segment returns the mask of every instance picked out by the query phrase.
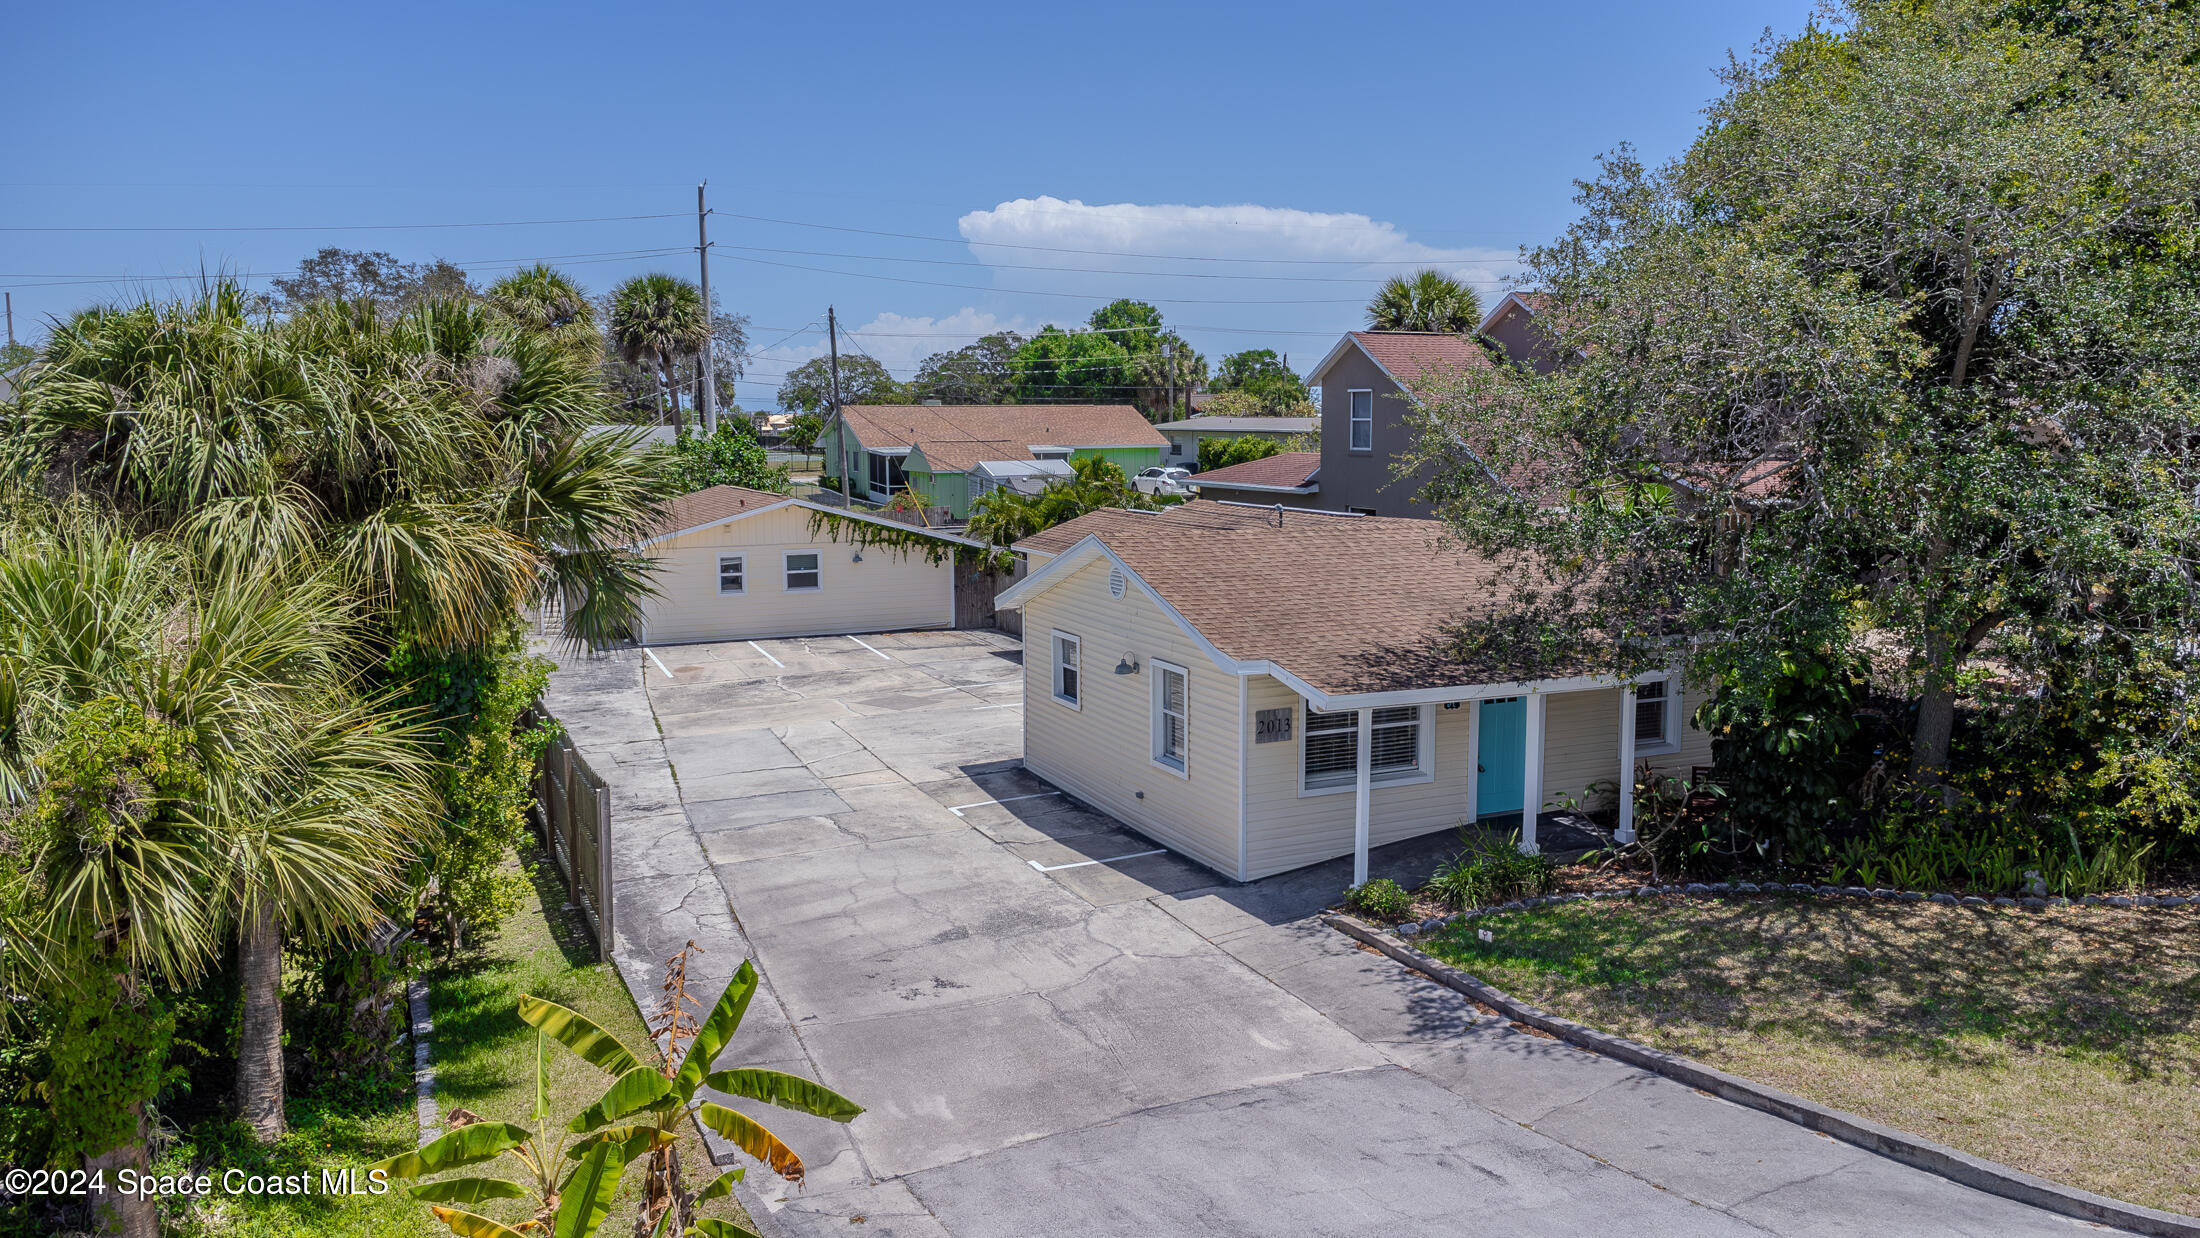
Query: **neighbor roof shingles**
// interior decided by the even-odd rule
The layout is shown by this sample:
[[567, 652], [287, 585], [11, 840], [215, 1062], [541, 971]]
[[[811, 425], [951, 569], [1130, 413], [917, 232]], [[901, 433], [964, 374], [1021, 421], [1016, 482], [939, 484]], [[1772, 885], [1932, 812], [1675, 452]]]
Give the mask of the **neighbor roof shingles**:
[[[866, 448], [921, 447], [928, 462], [950, 471], [964, 470], [979, 459], [1028, 458], [1030, 445], [1074, 447], [1110, 446], [1167, 447], [1167, 442], [1135, 407], [1126, 405], [1074, 404], [1028, 405], [846, 405], [841, 413]], [[1014, 449], [1013, 455], [990, 454]]]
[[1270, 456], [1195, 474], [1190, 479], [1195, 486], [1213, 486], [1219, 488], [1248, 485], [1294, 488], [1310, 485], [1321, 464], [1320, 452], [1282, 452]]
[[1583, 672], [1576, 666], [1527, 668], [1484, 656], [1460, 657], [1448, 633], [1459, 620], [1497, 615], [1508, 608], [1516, 560], [1492, 560], [1439, 544], [1441, 526], [1426, 520], [1341, 516], [1290, 509], [1280, 513], [1196, 501], [1155, 514], [1095, 512], [1047, 532], [1060, 551], [1093, 534], [1211, 642], [1231, 658], [1273, 662], [1331, 696], [1559, 677]]
[[652, 519], [642, 530], [642, 539], [647, 540], [695, 528], [752, 510], [788, 501], [791, 496], [732, 485], [719, 485], [679, 496], [659, 504]]
[[1416, 381], [1432, 371], [1490, 367], [1492, 363], [1486, 351], [1478, 344], [1464, 336], [1442, 333], [1359, 331], [1350, 333], [1359, 346], [1400, 384], [1410, 390]]

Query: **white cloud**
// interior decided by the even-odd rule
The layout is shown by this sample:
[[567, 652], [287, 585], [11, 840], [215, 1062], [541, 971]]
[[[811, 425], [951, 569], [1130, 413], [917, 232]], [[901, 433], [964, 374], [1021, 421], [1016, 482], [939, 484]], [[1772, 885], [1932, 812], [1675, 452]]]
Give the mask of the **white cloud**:
[[[1044, 196], [1014, 200], [962, 216], [957, 226], [978, 260], [994, 265], [1102, 268], [1108, 270], [1203, 270], [1245, 274], [1380, 278], [1422, 266], [1434, 267], [1469, 282], [1487, 297], [1516, 264], [1513, 251], [1482, 248], [1442, 248], [1415, 241], [1394, 225], [1358, 213], [1330, 213], [1254, 205], [1212, 206], [1119, 203], [1093, 204]], [[1264, 282], [1274, 297], [1344, 295], [1344, 284]], [[1165, 257], [1319, 260], [1329, 265], [1293, 268], [1252, 263], [1167, 264]], [[1256, 282], [1169, 280], [1169, 285], [1224, 284], [1234, 292]], [[1088, 253], [1048, 253], [1048, 249], [1099, 251]], [[1004, 246], [1045, 247], [1020, 250]]]

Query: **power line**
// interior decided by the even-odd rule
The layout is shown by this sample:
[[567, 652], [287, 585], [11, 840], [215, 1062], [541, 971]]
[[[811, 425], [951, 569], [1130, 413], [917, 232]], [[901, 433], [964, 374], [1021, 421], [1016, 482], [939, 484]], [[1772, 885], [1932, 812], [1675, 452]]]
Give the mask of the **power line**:
[[371, 231], [463, 229], [641, 221], [685, 217], [684, 213], [654, 214], [556, 219], [491, 221], [425, 224], [327, 225], [171, 226], [0, 226], [0, 232], [98, 232], [148, 232], [171, 233]]
[[[732, 260], [790, 269], [907, 284], [1015, 295], [1055, 297], [1106, 302], [1122, 298], [1110, 295], [1019, 289], [915, 279], [888, 275], [832, 269], [729, 254]], [[1301, 299], [1266, 299], [1149, 298], [1152, 302], [1162, 304], [1233, 305], [1362, 305], [1358, 298]]]
[[[448, 260], [452, 265], [469, 270], [499, 270], [557, 261], [570, 265], [585, 265], [693, 252], [691, 247], [622, 251], [597, 251], [592, 255], [554, 255], [535, 258], [484, 260]], [[43, 282], [7, 284], [6, 288], [59, 287], [117, 283], [190, 281], [206, 279], [231, 280], [241, 283], [275, 278], [292, 272], [215, 272], [176, 275], [140, 275], [86, 276], [48, 279]], [[36, 278], [32, 277], [0, 276], [0, 278]]]
[[1180, 255], [1032, 245], [932, 236], [816, 223], [726, 212], [714, 212], [749, 221], [865, 235], [930, 242], [1095, 256], [1127, 257], [1172, 261], [1224, 262], [1305, 265], [1340, 265], [1347, 266], [1392, 265], [1433, 266], [1458, 261], [1435, 256], [1407, 259], [1321, 259], [1241, 258], [1204, 255]]
[[1378, 281], [1382, 276], [1334, 277], [1215, 272], [1175, 272], [970, 261], [732, 245], [720, 241], [713, 247], [744, 252], [920, 264], [1126, 276], [1330, 283], [1364, 285]]

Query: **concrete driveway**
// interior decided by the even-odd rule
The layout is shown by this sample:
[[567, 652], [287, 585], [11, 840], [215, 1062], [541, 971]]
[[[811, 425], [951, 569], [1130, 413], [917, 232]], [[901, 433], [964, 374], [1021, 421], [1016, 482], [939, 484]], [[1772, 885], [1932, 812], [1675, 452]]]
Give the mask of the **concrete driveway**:
[[[619, 961], [638, 997], [652, 996], [656, 963], [686, 936], [703, 941], [720, 971], [752, 952], [767, 986], [723, 1061], [809, 1074], [869, 1108], [849, 1126], [757, 1109], [811, 1164], [799, 1190], [752, 1166], [746, 1193], [761, 1225], [793, 1235], [1206, 1235], [1953, 1234], [2004, 1237], [2098, 1229], [1986, 1195], [1513, 1027], [1308, 919], [1344, 885], [1342, 861], [1244, 886], [1226, 883], [1021, 770], [1020, 646], [996, 634], [931, 632], [684, 646], [576, 666], [553, 682], [552, 705], [609, 777], [655, 788], [667, 763], [679, 811], [642, 792], [621, 813]], [[1448, 841], [1439, 836], [1378, 851], [1376, 871], [1420, 879]]]

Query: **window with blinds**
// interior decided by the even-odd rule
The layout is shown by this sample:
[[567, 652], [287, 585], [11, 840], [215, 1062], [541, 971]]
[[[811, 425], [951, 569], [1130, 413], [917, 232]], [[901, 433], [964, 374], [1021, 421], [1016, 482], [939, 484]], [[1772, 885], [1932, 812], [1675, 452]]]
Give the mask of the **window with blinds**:
[[1637, 684], [1635, 694], [1635, 742], [1638, 747], [1668, 743], [1668, 684], [1663, 681]]
[[1188, 740], [1188, 709], [1186, 673], [1183, 669], [1154, 662], [1155, 679], [1154, 698], [1154, 760], [1178, 771], [1185, 771]]
[[[1354, 785], [1357, 777], [1358, 735], [1356, 711], [1321, 712], [1308, 709], [1305, 717], [1303, 751], [1303, 783], [1309, 789]], [[1421, 774], [1422, 709], [1417, 706], [1379, 708], [1372, 712], [1370, 732], [1370, 758], [1371, 780], [1384, 782]]]

